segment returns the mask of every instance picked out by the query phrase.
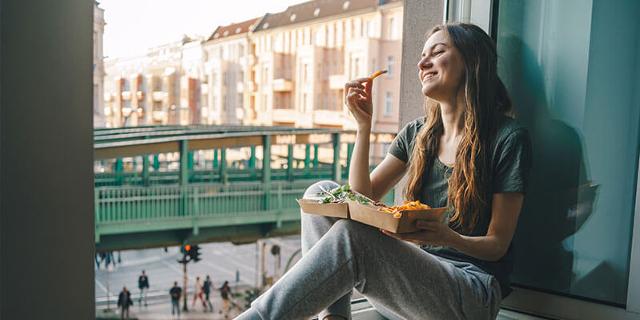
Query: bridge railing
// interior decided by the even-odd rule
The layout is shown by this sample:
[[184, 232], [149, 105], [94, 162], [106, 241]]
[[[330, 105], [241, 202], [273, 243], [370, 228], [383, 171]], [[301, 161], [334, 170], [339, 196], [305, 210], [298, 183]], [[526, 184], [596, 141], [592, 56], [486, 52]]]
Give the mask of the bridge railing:
[[[271, 174], [271, 180], [291, 180], [331, 179], [332, 175], [332, 169], [329, 165], [311, 169], [295, 169], [290, 172], [286, 169], [272, 169]], [[101, 187], [123, 185], [145, 185], [145, 179], [141, 172], [127, 172], [111, 173], [95, 173], [95, 187]], [[262, 176], [262, 170], [258, 169], [228, 169], [225, 174], [227, 182], [247, 182], [260, 180]], [[207, 170], [191, 170], [189, 173], [189, 183], [219, 183], [224, 180], [219, 170], [213, 169]], [[163, 184], [178, 184], [179, 180], [179, 171], [165, 171], [163, 172], [150, 172], [147, 183], [150, 185]], [[343, 179], [347, 179], [347, 172], [343, 168]]]
[[95, 188], [96, 206], [96, 225], [103, 223], [141, 221], [152, 221], [160, 219], [170, 219], [190, 217], [206, 217], [225, 216], [243, 214], [256, 214], [294, 208], [298, 206], [295, 199], [301, 198], [305, 190], [313, 181], [297, 181], [293, 182], [272, 182], [270, 190], [266, 189], [261, 182], [248, 182], [228, 184], [191, 184], [183, 186], [175, 185], [131, 186], [107, 187], [99, 187]]

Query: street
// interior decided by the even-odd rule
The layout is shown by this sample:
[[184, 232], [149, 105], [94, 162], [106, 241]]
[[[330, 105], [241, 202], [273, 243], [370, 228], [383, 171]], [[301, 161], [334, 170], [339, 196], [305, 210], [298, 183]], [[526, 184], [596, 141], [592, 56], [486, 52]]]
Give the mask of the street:
[[[183, 287], [183, 276], [182, 265], [176, 261], [182, 257], [178, 247], [168, 247], [167, 252], [162, 248], [122, 251], [120, 255], [121, 261], [109, 271], [105, 269], [104, 263], [96, 270], [95, 283], [96, 309], [115, 308], [118, 294], [125, 285], [130, 291], [137, 309], [139, 293], [137, 280], [143, 269], [149, 277], [150, 289], [147, 296], [149, 305], [165, 304], [169, 306], [169, 298], [168, 291], [173, 286], [173, 282], [177, 280], [179, 286]], [[232, 288], [237, 287], [244, 289], [255, 286], [258, 281], [257, 275], [258, 265], [258, 252], [256, 243], [237, 245], [230, 243], [209, 243], [200, 245], [201, 261], [196, 263], [192, 262], [187, 265], [189, 281], [189, 303], [191, 303], [194, 282], [198, 275], [203, 282], [206, 275], [210, 276], [214, 284], [211, 297], [219, 297], [217, 290], [224, 281], [229, 281]], [[287, 262], [300, 248], [300, 236], [291, 236], [289, 237], [262, 239], [266, 243], [265, 258], [265, 269], [268, 277], [273, 276], [278, 265], [277, 256], [271, 255], [271, 246], [277, 244], [280, 248], [279, 274], [283, 273]], [[301, 257], [298, 252], [292, 261], [296, 261]], [[114, 257], [117, 263], [119, 254], [114, 252]], [[236, 272], [240, 276], [237, 282]], [[111, 293], [107, 299], [107, 292]], [[167, 306], [166, 313], [170, 310]]]

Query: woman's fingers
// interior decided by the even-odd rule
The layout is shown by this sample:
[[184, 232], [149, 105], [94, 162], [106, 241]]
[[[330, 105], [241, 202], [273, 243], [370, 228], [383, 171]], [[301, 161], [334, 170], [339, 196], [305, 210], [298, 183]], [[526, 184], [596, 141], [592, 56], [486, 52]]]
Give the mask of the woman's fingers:
[[365, 83], [365, 87], [366, 97], [369, 99], [371, 99], [371, 95], [372, 91], [373, 80], [369, 78], [365, 78], [367, 79]]
[[350, 92], [355, 92], [359, 94], [364, 97], [368, 96], [367, 95], [367, 93], [365, 89], [355, 88], [349, 88]]
[[355, 88], [364, 89], [364, 87], [360, 82], [353, 80], [355, 81], [350, 81], [345, 84], [345, 91], [348, 91], [350, 87], [351, 88]]

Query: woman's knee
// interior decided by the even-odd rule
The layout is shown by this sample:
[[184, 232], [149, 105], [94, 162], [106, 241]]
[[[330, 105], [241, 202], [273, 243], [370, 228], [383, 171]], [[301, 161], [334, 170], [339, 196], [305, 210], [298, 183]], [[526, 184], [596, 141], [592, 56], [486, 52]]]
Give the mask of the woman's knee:
[[322, 199], [324, 191], [328, 191], [335, 188], [341, 186], [334, 181], [328, 180], [323, 180], [315, 183], [309, 186], [305, 191], [303, 198], [306, 199]]

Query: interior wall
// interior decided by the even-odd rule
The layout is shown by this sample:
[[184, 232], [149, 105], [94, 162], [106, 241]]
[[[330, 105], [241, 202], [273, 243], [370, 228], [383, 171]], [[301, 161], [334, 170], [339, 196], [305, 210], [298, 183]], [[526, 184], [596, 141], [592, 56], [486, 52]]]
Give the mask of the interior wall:
[[[424, 115], [424, 96], [421, 91], [421, 85], [418, 78], [418, 71], [417, 66], [424, 44], [426, 40], [425, 35], [431, 28], [443, 22], [445, 0], [404, 0], [401, 70], [399, 121], [400, 121], [400, 129], [409, 122], [419, 117]], [[401, 203], [402, 199], [402, 191], [406, 183], [406, 176], [396, 187], [396, 203]]]
[[94, 245], [93, 180], [92, 163], [93, 153], [92, 130], [92, 68], [93, 2], [84, 0], [38, 1], [2, 0], [0, 7], [0, 159], [0, 319], [90, 319], [95, 317], [93, 259]]

